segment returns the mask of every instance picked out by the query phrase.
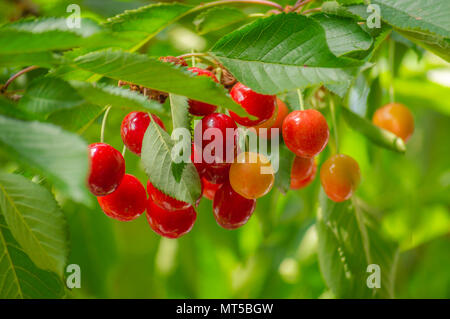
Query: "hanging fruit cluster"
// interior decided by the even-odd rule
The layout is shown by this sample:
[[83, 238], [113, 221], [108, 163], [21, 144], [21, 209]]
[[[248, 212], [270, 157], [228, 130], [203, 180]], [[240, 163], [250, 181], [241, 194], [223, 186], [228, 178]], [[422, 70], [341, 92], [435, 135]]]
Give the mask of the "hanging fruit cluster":
[[[160, 57], [161, 61], [180, 65], [196, 75], [207, 77], [229, 89], [231, 98], [253, 117], [243, 117], [230, 110], [229, 115], [217, 112], [218, 106], [188, 99], [189, 113], [202, 118], [194, 129], [194, 136], [201, 136], [200, 140], [192, 142], [191, 159], [201, 179], [202, 193], [194, 205], [176, 199], [166, 194], [148, 180], [146, 189], [136, 177], [125, 173], [125, 162], [121, 153], [108, 144], [96, 143], [90, 145], [90, 172], [88, 178], [88, 188], [98, 199], [100, 206], [106, 215], [121, 221], [133, 220], [146, 211], [147, 219], [152, 229], [160, 235], [170, 238], [178, 238], [191, 230], [197, 218], [195, 208], [203, 197], [213, 201], [213, 213], [218, 224], [225, 229], [235, 229], [244, 225], [253, 214], [257, 199], [267, 194], [274, 185], [274, 172], [268, 157], [259, 153], [241, 151], [238, 146], [238, 125], [254, 129], [259, 138], [278, 138], [278, 134], [272, 136], [274, 128], [281, 130], [284, 143], [295, 156], [291, 170], [290, 188], [296, 190], [306, 187], [314, 180], [318, 169], [315, 158], [327, 145], [330, 133], [326, 118], [316, 109], [297, 110], [290, 112], [285, 103], [274, 95], [263, 95], [236, 81], [226, 69], [222, 68], [220, 82], [212, 69], [189, 67], [183, 58], [171, 57]], [[325, 192], [330, 199], [336, 202], [348, 200], [359, 185], [361, 177], [358, 163], [350, 156], [337, 153], [327, 159], [320, 168], [320, 181]], [[403, 105], [393, 103], [376, 110], [372, 123], [399, 136], [406, 142], [414, 131], [414, 123], [410, 111]], [[142, 112], [131, 112], [123, 120], [121, 127], [121, 137], [127, 149], [140, 157], [144, 135], [152, 120], [165, 130], [165, 126], [158, 116]], [[134, 90], [162, 103], [168, 98], [167, 93], [154, 90], [119, 81], [119, 86], [128, 85]], [[223, 148], [211, 150], [212, 160], [207, 161], [203, 156], [205, 147], [211, 142], [218, 142]], [[210, 140], [205, 133], [209, 129], [220, 130], [221, 141]], [[230, 153], [233, 161], [226, 162]], [[235, 134], [227, 134], [230, 128]]]

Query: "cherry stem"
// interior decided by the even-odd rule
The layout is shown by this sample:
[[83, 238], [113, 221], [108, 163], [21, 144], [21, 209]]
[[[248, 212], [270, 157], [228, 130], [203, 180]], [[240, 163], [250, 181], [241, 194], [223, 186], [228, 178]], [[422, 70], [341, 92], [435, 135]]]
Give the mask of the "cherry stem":
[[336, 149], [336, 153], [339, 154], [339, 150], [338, 135], [336, 120], [336, 116], [335, 109], [334, 100], [332, 96], [331, 96], [329, 100], [330, 104], [330, 109], [332, 118], [332, 122], [334, 131], [335, 143]]
[[102, 121], [101, 131], [100, 136], [100, 142], [103, 143], [104, 143], [104, 132], [106, 124], [107, 117], [109, 112], [111, 108], [111, 106], [107, 106]]
[[303, 95], [300, 89], [297, 89], [297, 93], [299, 100], [300, 110], [302, 110], [303, 112], [304, 108], [304, 102]]
[[273, 7], [281, 11], [283, 11], [283, 7], [279, 4], [271, 1], [263, 0], [218, 0], [220, 1], [215, 1], [203, 4], [198, 7], [200, 9], [207, 8], [220, 5], [234, 3], [245, 3], [263, 5]]
[[293, 12], [302, 7], [313, 0], [298, 0], [295, 4], [291, 9], [290, 12]]
[[176, 57], [179, 58], [187, 58], [192, 57], [193, 59], [196, 57], [197, 57], [210, 64], [218, 65], [219, 63], [216, 61], [206, 53], [185, 53], [187, 54], [183, 54]]
[[395, 70], [394, 66], [395, 52], [395, 42], [391, 39], [390, 38], [389, 45], [389, 50], [388, 54], [390, 74], [390, 84], [389, 93], [390, 101], [392, 104], [395, 100], [394, 83], [394, 74]]
[[[194, 55], [191, 55], [191, 59], [192, 67], [195, 67], [196, 66], [196, 62], [195, 57]], [[193, 48], [191, 53], [194, 53], [194, 49]]]
[[204, 53], [198, 53], [190, 52], [192, 53], [188, 53], [177, 56], [177, 58], [182, 58], [197, 57], [201, 57], [208, 56], [208, 54]]
[[122, 152], [122, 156], [124, 157], [126, 152], [126, 145], [124, 144]]
[[253, 13], [248, 15], [249, 18], [258, 17], [263, 17], [267, 15], [263, 13]]
[[8, 87], [15, 79], [28, 72], [36, 69], [40, 67], [38, 66], [30, 66], [20, 71], [9, 78], [0, 90], [1, 93], [3, 93], [6, 91]]

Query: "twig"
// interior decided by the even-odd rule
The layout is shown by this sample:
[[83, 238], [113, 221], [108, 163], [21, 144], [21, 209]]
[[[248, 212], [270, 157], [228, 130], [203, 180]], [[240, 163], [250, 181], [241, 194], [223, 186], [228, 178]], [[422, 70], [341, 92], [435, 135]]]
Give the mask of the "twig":
[[1, 93], [4, 93], [7, 89], [8, 87], [15, 79], [24, 74], [35, 69], [40, 68], [37, 66], [30, 66], [20, 71], [9, 78], [0, 90]]
[[302, 7], [313, 0], [298, 0], [295, 5], [291, 8], [290, 12], [293, 12]]
[[220, 1], [215, 1], [207, 3], [205, 3], [199, 6], [199, 8], [206, 8], [220, 5], [224, 4], [235, 3], [245, 3], [256, 4], [274, 7], [275, 8], [281, 11], [283, 11], [283, 7], [279, 4], [271, 1], [263, 0], [218, 0]]

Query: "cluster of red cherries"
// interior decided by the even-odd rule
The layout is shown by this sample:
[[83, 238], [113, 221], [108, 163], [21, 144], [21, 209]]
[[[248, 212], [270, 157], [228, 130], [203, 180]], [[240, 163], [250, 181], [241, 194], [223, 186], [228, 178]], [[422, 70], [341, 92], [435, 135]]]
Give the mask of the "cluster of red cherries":
[[[256, 200], [269, 192], [274, 184], [274, 174], [270, 162], [263, 154], [238, 151], [237, 135], [226, 134], [227, 128], [237, 131], [237, 124], [248, 128], [252, 127], [261, 138], [279, 138], [271, 135], [271, 127], [281, 130], [284, 143], [296, 155], [291, 171], [291, 189], [300, 189], [306, 187], [315, 179], [317, 168], [315, 157], [326, 147], [329, 137], [329, 129], [325, 117], [315, 109], [298, 110], [290, 112], [285, 104], [274, 95], [262, 95], [238, 82], [230, 90], [231, 98], [254, 118], [242, 117], [231, 111], [228, 115], [216, 112], [217, 106], [189, 99], [189, 112], [193, 115], [202, 117], [200, 123], [194, 129], [194, 135], [201, 134], [202, 143], [192, 143], [191, 160], [195, 166], [202, 182], [202, 194], [194, 206], [190, 204], [176, 199], [164, 193], [148, 181], [146, 190], [136, 177], [125, 173], [125, 162], [121, 153], [108, 144], [96, 143], [90, 145], [90, 170], [88, 178], [88, 188], [97, 198], [100, 206], [106, 215], [121, 221], [128, 221], [137, 218], [145, 211], [150, 226], [159, 235], [170, 238], [177, 238], [187, 233], [192, 229], [197, 215], [195, 209], [202, 197], [212, 200], [214, 217], [220, 226], [227, 229], [235, 229], [244, 225], [253, 214], [256, 204]], [[353, 158], [342, 154], [336, 154], [327, 159], [321, 167], [320, 180], [325, 192], [331, 200], [338, 202], [344, 201], [350, 198], [360, 182], [360, 172], [358, 164]], [[165, 130], [164, 124], [158, 116], [144, 112], [131, 112], [124, 119], [121, 126], [121, 137], [128, 150], [140, 156], [143, 138], [151, 120]], [[213, 140], [206, 140], [204, 132], [211, 127], [221, 131], [223, 150], [217, 154], [212, 151], [213, 161], [193, 161], [197, 154], [203, 154], [203, 148]], [[191, 67], [187, 69], [198, 76], [206, 76], [218, 82], [215, 74], [208, 70], [195, 67]], [[225, 157], [231, 151], [234, 157], [233, 163], [227, 163]], [[175, 63], [187, 67], [186, 61], [178, 58]], [[262, 128], [269, 129], [266, 134], [260, 134]]]

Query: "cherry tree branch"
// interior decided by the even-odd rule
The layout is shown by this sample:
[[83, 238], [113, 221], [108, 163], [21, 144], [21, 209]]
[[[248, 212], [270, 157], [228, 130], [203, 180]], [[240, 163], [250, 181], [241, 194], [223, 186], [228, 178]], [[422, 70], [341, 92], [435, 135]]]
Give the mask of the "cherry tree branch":
[[202, 4], [198, 7], [201, 8], [201, 9], [220, 5], [232, 3], [245, 3], [261, 5], [269, 6], [277, 9], [281, 11], [283, 11], [283, 7], [279, 4], [271, 1], [265, 0], [217, 0], [219, 1], [215, 1], [207, 3]]
[[298, 0], [295, 5], [294, 5], [290, 11], [293, 12], [297, 10], [313, 0]]
[[30, 66], [18, 72], [9, 78], [6, 82], [0, 89], [0, 93], [4, 93], [7, 89], [8, 87], [15, 79], [28, 72], [36, 69], [40, 67], [36, 66]]

